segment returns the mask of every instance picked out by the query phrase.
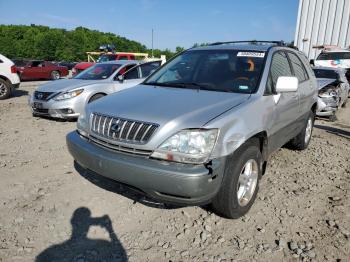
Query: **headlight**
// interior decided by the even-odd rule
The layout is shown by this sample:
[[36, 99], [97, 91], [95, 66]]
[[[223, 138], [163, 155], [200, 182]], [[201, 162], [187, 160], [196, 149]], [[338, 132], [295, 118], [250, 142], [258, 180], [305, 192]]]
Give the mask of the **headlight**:
[[63, 100], [69, 99], [75, 97], [79, 95], [83, 92], [84, 89], [77, 89], [77, 90], [66, 92], [61, 94], [54, 98], [54, 100], [58, 101]]
[[87, 120], [86, 115], [85, 113], [81, 113], [79, 117], [77, 123], [77, 129], [79, 133], [83, 136], [88, 137], [89, 133], [88, 135], [88, 127], [89, 129], [88, 122], [88, 118]]
[[217, 129], [190, 129], [188, 130], [183, 130], [177, 133], [169, 138], [164, 142], [153, 152], [151, 156], [155, 158], [178, 162], [187, 163], [191, 163], [196, 164], [205, 163], [208, 159], [217, 139], [218, 131]]

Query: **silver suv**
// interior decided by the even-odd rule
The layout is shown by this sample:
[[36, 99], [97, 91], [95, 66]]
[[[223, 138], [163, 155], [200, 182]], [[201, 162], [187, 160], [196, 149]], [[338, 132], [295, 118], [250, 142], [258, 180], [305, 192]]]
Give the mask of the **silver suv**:
[[210, 202], [214, 210], [223, 217], [234, 218], [242, 216], [250, 209], [257, 195], [259, 180], [264, 172], [269, 155], [287, 143], [292, 149], [301, 150], [307, 148], [311, 138], [317, 101], [317, 85], [315, 77], [306, 58], [302, 53], [277, 42], [225, 42], [188, 50], [181, 53], [156, 71], [141, 84], [137, 86], [101, 99], [87, 106], [84, 114], [79, 117], [76, 131], [67, 134], [68, 149], [76, 161], [83, 167], [104, 176], [139, 189], [159, 201], [189, 205], [199, 205]]

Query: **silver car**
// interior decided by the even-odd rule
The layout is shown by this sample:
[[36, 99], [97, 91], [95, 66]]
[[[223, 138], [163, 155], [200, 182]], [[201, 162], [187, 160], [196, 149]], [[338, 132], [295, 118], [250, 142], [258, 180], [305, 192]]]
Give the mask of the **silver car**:
[[89, 103], [109, 94], [123, 90], [134, 86], [140, 83], [161, 65], [161, 60], [148, 62], [129, 60], [119, 60], [102, 63], [98, 63], [82, 72], [71, 79], [64, 79], [50, 82], [40, 86], [29, 99], [32, 110], [34, 116], [47, 116], [66, 119], [71, 118], [77, 118], [84, 110], [85, 106]]
[[312, 132], [317, 103], [317, 83], [309, 63], [303, 54], [278, 42], [267, 43], [255, 41], [241, 44], [234, 42], [213, 44], [208, 46], [190, 49], [182, 53], [164, 65], [141, 84], [133, 88], [107, 96], [87, 106], [85, 112], [78, 118], [77, 131], [67, 134], [67, 144], [70, 153], [81, 166], [102, 175], [141, 190], [146, 194], [160, 201], [190, 205], [211, 203], [217, 213], [229, 218], [236, 218], [245, 214], [251, 207], [257, 195], [259, 182], [271, 153], [288, 143], [290, 148], [298, 150], [306, 149], [311, 139]]
[[345, 106], [348, 100], [349, 92], [350, 88], [349, 83], [346, 76], [346, 70], [342, 68], [313, 67], [313, 70], [317, 79], [318, 84], [319, 92], [317, 115], [320, 116], [327, 116], [332, 121], [336, 121], [336, 111], [341, 107]]

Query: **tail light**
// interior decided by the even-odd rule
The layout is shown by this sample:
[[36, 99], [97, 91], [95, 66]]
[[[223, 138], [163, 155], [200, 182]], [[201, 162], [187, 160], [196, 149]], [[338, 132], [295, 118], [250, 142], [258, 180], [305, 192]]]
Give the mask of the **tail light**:
[[17, 69], [15, 65], [12, 65], [11, 68], [11, 73], [17, 73]]

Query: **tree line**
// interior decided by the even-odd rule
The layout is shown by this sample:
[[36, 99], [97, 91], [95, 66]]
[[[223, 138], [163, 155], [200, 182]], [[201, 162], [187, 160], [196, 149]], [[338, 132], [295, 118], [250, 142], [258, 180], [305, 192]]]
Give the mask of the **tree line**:
[[[0, 25], [0, 53], [12, 59], [39, 59], [51, 61], [86, 61], [86, 51], [96, 51], [100, 45], [107, 44], [113, 44], [117, 51], [132, 52], [142, 52], [151, 54], [151, 50], [144, 45], [140, 43], [112, 33], [106, 33], [82, 27], [78, 27], [73, 30], [60, 29], [33, 24], [29, 26], [23, 25]], [[159, 57], [166, 54], [167, 60], [185, 48], [177, 47], [175, 53], [168, 49], [162, 50], [156, 49], [152, 50], [155, 57]]]

